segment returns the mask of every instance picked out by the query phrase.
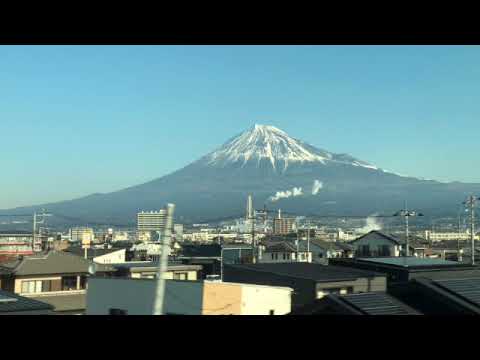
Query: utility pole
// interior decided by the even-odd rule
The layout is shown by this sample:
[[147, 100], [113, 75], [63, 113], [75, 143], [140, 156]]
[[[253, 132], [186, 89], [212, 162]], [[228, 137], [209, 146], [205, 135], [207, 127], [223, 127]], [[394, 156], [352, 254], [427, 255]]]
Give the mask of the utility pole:
[[474, 225], [475, 217], [475, 211], [476, 201], [480, 199], [472, 195], [471, 194], [463, 204], [469, 207], [470, 213], [470, 226], [471, 248], [471, 264], [475, 266], [475, 229]]
[[307, 262], [311, 262], [309, 261], [310, 253], [310, 230], [310, 220], [308, 220], [307, 224]]
[[167, 212], [165, 228], [162, 235], [162, 244], [160, 257], [160, 261], [158, 265], [157, 272], [157, 282], [156, 295], [153, 312], [154, 315], [163, 315], [164, 302], [165, 292], [165, 284], [164, 273], [166, 272], [168, 265], [168, 255], [167, 251], [170, 244], [172, 228], [173, 224], [173, 217], [175, 208], [175, 204], [167, 204]]
[[[36, 250], [35, 245], [36, 247], [37, 241], [36, 243], [37, 235], [36, 237], [37, 229], [37, 225], [46, 223], [45, 222], [45, 217], [52, 216], [52, 214], [47, 214], [43, 208], [41, 214], [36, 214], [38, 213], [34, 212], [33, 217], [33, 232], [32, 247], [32, 251], [35, 252]], [[37, 218], [38, 216], [42, 217], [42, 220], [38, 220]]]

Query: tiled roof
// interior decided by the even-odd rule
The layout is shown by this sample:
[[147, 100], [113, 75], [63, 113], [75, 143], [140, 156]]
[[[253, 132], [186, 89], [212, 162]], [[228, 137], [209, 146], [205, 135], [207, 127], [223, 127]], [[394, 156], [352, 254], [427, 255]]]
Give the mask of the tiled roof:
[[[92, 262], [76, 255], [60, 251], [51, 251], [46, 254], [38, 254], [27, 256], [10, 263], [0, 264], [0, 271], [2, 270], [17, 275], [33, 275], [54, 274], [77, 273], [87, 273]], [[96, 265], [96, 271], [113, 271], [114, 269], [107, 265]]]

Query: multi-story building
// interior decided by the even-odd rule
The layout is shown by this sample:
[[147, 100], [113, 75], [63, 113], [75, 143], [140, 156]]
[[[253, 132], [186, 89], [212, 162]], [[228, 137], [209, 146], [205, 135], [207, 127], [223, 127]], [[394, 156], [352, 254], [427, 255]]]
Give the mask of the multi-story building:
[[155, 211], [145, 212], [141, 212], [137, 214], [137, 226], [138, 240], [144, 242], [151, 242], [156, 240], [152, 234], [156, 234], [158, 232], [163, 232], [165, 229], [167, 214], [166, 209], [161, 209], [157, 212]]
[[94, 231], [92, 228], [86, 227], [76, 227], [70, 229], [70, 238], [72, 242], [79, 242], [85, 247], [89, 247], [94, 242], [95, 236]]
[[[471, 238], [470, 231], [462, 232], [438, 232], [429, 230], [425, 230], [422, 235], [425, 239], [431, 242], [445, 241], [456, 240], [470, 240]], [[475, 238], [476, 240], [480, 240], [480, 234], [476, 234]]]
[[285, 235], [290, 233], [294, 231], [295, 222], [295, 218], [275, 218], [274, 221], [274, 234], [277, 235]]
[[138, 232], [163, 231], [165, 228], [167, 213], [165, 209], [162, 209], [157, 212], [152, 211], [148, 212], [142, 212], [137, 214], [137, 228]]
[[13, 255], [17, 254], [22, 255], [29, 255], [33, 253], [33, 249], [32, 244], [33, 240], [33, 236], [31, 232], [14, 231], [10, 231], [6, 232], [0, 232], [0, 255]]

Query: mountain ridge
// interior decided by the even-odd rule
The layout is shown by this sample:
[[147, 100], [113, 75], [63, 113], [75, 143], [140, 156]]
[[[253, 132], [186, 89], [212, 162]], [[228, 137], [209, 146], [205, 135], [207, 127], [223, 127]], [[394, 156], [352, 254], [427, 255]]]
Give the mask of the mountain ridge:
[[[5, 210], [0, 213], [31, 212], [44, 208], [51, 212], [84, 219], [84, 223], [117, 223], [126, 222], [134, 224], [137, 212], [159, 209], [167, 202], [177, 203], [177, 221], [186, 222], [220, 217], [243, 212], [246, 196], [253, 193], [255, 203], [298, 213], [350, 214], [392, 213], [402, 207], [405, 200], [412, 206], [426, 213], [439, 214], [457, 211], [459, 203], [471, 192], [480, 192], [480, 184], [448, 183], [403, 176], [381, 169], [374, 165], [347, 154], [335, 154], [296, 139], [276, 127], [258, 124], [230, 139], [222, 145], [191, 163], [171, 173], [148, 182], [108, 193], [95, 193], [76, 199], [42, 205]], [[312, 190], [317, 183], [317, 191]]]

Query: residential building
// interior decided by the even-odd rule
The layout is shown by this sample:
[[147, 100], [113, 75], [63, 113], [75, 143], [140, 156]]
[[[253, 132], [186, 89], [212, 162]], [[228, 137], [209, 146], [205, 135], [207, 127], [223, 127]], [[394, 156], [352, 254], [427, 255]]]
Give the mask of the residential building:
[[152, 234], [162, 233], [165, 229], [167, 214], [166, 209], [160, 209], [159, 211], [141, 212], [137, 214], [137, 225], [138, 239], [145, 242], [156, 241], [152, 238]]
[[258, 259], [258, 263], [271, 263], [294, 262], [312, 262], [312, 252], [307, 250], [303, 243], [297, 247], [296, 245], [290, 242], [286, 241], [276, 242], [268, 243], [262, 246], [261, 255]]
[[50, 304], [36, 300], [13, 293], [2, 290], [0, 290], [0, 315], [49, 315], [53, 313], [54, 307]]
[[349, 259], [345, 258], [331, 259], [330, 263], [338, 267], [347, 267], [351, 269], [361, 269], [386, 274], [388, 282], [388, 287], [409, 282], [414, 279], [423, 277], [439, 279], [452, 278], [461, 278], [480, 277], [480, 267], [454, 261], [445, 260], [438, 258], [397, 257], [380, 257], [378, 258], [357, 258]]
[[274, 220], [273, 227], [273, 231], [275, 235], [285, 235], [293, 232], [294, 231], [295, 223], [295, 219], [293, 218], [275, 218]]
[[[158, 270], [158, 262], [146, 261], [131, 261], [115, 264], [111, 264], [117, 271], [116, 276], [138, 279], [151, 279], [156, 278]], [[179, 263], [169, 263], [164, 274], [165, 279], [195, 281], [202, 278], [202, 266], [198, 265], [187, 265]]]
[[[200, 281], [183, 281], [167, 280], [165, 284], [164, 313], [168, 315], [285, 315], [291, 311], [291, 299], [292, 289], [287, 287], [266, 286], [247, 284]], [[151, 279], [101, 278], [91, 278], [87, 295], [87, 315], [107, 315], [111, 314], [134, 315], [152, 315], [156, 294], [156, 281]]]
[[[341, 258], [345, 257], [349, 258], [354, 256], [354, 247], [347, 243], [335, 241], [327, 241], [314, 239], [310, 240], [309, 249], [312, 255], [312, 262], [327, 265], [330, 258]], [[301, 242], [303, 247], [306, 247], [305, 241]]]
[[93, 243], [95, 239], [95, 234], [93, 229], [88, 227], [76, 227], [70, 229], [70, 238], [72, 242], [79, 242], [81, 243], [83, 247], [90, 247]]
[[[85, 308], [85, 297], [88, 277], [93, 268], [93, 262], [67, 252], [55, 251], [22, 257], [11, 262], [0, 264], [0, 289], [54, 305], [55, 312], [66, 313], [82, 313]], [[114, 273], [114, 269], [105, 265], [96, 265], [94, 270], [99, 274]]]
[[253, 264], [233, 265], [224, 264], [223, 275], [223, 281], [232, 282], [291, 287], [294, 291], [292, 298], [292, 307], [296, 308], [312, 302], [330, 293], [338, 293], [342, 294], [363, 292], [382, 291], [386, 291], [386, 276], [375, 272], [355, 269], [348, 269], [344, 267], [317, 264], [302, 262], [292, 262], [288, 263]]
[[[405, 246], [406, 242], [404, 237], [391, 234], [386, 234], [380, 231], [374, 230], [348, 243], [354, 247], [356, 257], [379, 257], [383, 256], [388, 257], [393, 256], [397, 257], [403, 255], [405, 251]], [[423, 256], [427, 245], [424, 240], [413, 237], [409, 239], [409, 244], [410, 254], [416, 256]]]
[[32, 245], [33, 241], [33, 237], [32, 232], [20, 231], [0, 231], [0, 255], [16, 255], [14, 254], [23, 255], [28, 255], [33, 254], [33, 249]]

